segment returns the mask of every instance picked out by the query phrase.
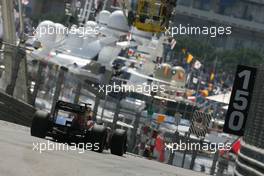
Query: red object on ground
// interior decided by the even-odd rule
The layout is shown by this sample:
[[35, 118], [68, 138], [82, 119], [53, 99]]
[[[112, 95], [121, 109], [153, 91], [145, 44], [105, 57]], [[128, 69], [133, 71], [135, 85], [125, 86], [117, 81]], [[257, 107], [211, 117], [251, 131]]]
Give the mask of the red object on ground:
[[220, 156], [224, 157], [226, 154], [226, 158], [228, 156], [229, 152], [231, 152], [237, 155], [238, 155], [239, 151], [240, 151], [241, 145], [240, 138], [238, 139], [234, 142], [233, 143], [231, 146], [231, 149], [229, 150], [226, 149], [220, 150]]
[[233, 144], [231, 149], [233, 153], [238, 154], [238, 153], [240, 150], [241, 146], [240, 139], [236, 140]]

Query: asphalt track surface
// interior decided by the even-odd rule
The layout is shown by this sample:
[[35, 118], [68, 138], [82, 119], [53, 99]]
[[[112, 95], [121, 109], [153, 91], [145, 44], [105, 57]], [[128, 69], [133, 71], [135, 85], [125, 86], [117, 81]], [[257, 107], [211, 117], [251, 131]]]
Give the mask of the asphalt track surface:
[[164, 176], [204, 176], [204, 174], [176, 167], [128, 154], [122, 157], [111, 155], [107, 150], [103, 153], [98, 153], [90, 151], [86, 151], [83, 153], [77, 150], [63, 151], [43, 151], [41, 152], [35, 148], [33, 151], [34, 146], [37, 142], [47, 143], [48, 140], [31, 137], [29, 132], [29, 128], [2, 121], [0, 121], [0, 176], [89, 176]]

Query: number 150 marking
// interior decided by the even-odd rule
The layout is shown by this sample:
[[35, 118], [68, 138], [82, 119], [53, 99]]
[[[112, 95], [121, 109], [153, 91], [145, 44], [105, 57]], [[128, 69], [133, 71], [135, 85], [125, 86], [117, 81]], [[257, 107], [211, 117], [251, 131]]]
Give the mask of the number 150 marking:
[[249, 81], [251, 73], [249, 70], [245, 70], [241, 72], [237, 75], [241, 78], [244, 77], [243, 88], [245, 90], [247, 90], [248, 89]]
[[[239, 110], [237, 111], [233, 111], [230, 115], [229, 124], [228, 122], [229, 128], [230, 128], [235, 131], [239, 131], [243, 127], [244, 119], [244, 114], [241, 112], [239, 111], [242, 111], [246, 109], [248, 105], [248, 100], [247, 98], [250, 92], [244, 91], [248, 89], [251, 73], [249, 70], [245, 70], [241, 72], [237, 75], [241, 78], [244, 77], [243, 86], [241, 87], [245, 90], [237, 90], [234, 98], [235, 102], [233, 104], [234, 109]], [[236, 118], [238, 120], [237, 124], [234, 123]], [[239, 103], [240, 102], [242, 103]]]

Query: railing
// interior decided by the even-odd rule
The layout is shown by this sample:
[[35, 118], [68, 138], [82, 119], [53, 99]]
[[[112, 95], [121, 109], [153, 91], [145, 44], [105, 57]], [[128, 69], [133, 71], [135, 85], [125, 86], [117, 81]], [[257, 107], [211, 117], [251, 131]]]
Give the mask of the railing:
[[255, 176], [262, 176], [264, 172], [264, 150], [251, 145], [249, 145], [244, 142], [242, 142], [242, 147], [238, 156], [238, 158], [236, 162], [235, 175], [236, 176], [242, 176], [246, 175]]

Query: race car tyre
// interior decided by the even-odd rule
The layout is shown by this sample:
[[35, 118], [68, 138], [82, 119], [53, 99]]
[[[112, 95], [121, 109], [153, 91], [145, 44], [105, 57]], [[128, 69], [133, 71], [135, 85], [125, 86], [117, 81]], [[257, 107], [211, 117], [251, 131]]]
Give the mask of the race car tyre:
[[116, 155], [121, 156], [126, 152], [126, 148], [127, 136], [126, 131], [121, 129], [116, 129], [113, 134], [110, 142], [110, 149], [112, 154]]
[[33, 136], [41, 138], [45, 138], [48, 130], [49, 130], [50, 124], [49, 117], [49, 113], [48, 113], [44, 111], [38, 110], [40, 111], [36, 111], [33, 118], [31, 126], [31, 136]]
[[91, 132], [91, 140], [93, 147], [93, 151], [95, 151], [101, 153], [102, 153], [105, 148], [107, 135], [107, 131], [106, 127], [105, 127], [102, 125], [94, 125]]

